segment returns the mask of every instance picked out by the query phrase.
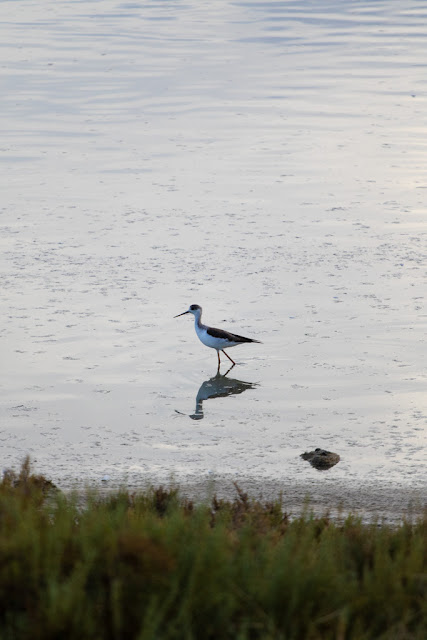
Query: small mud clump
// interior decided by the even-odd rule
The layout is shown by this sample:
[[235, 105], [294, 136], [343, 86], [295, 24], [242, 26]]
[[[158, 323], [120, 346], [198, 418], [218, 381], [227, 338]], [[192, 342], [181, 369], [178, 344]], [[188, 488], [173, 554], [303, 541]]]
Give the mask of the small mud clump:
[[314, 451], [302, 453], [301, 457], [305, 460], [309, 461], [311, 465], [315, 468], [319, 470], [326, 470], [337, 464], [340, 460], [340, 456], [337, 454], [317, 447]]

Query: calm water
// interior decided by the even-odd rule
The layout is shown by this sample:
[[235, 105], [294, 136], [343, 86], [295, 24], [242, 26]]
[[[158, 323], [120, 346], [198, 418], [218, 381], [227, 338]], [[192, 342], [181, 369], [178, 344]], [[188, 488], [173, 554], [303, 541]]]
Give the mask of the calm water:
[[[1, 212], [0, 257], [2, 296], [0, 405], [2, 466], [14, 465], [29, 452], [38, 469], [64, 485], [77, 480], [110, 478], [110, 482], [217, 477], [222, 475], [313, 486], [424, 488], [427, 484], [426, 460], [427, 70], [427, 2], [413, 1], [180, 2], [44, 1], [20, 0], [1, 3]], [[238, 347], [229, 353], [239, 363], [225, 378], [215, 379], [216, 353], [198, 343], [190, 317], [172, 318], [193, 303], [203, 305], [205, 322], [259, 339], [263, 344]], [[341, 463], [320, 475], [298, 456], [318, 446], [340, 453]]]

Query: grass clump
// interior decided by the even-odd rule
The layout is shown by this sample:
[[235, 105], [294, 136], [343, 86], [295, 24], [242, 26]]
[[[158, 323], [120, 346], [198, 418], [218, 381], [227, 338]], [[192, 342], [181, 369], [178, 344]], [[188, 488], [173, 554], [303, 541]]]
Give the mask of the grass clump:
[[359, 519], [350, 516], [342, 524], [307, 514], [295, 519], [287, 518], [280, 501], [267, 503], [252, 500], [239, 489], [233, 502], [213, 500], [211, 505], [197, 505], [180, 497], [176, 490], [154, 489], [142, 493], [117, 492], [106, 497], [87, 495], [83, 509], [76, 496], [65, 496], [40, 476], [33, 476], [27, 460], [19, 473], [6, 472], [0, 485], [0, 638], [14, 640], [62, 638], [124, 640], [130, 639], [265, 640], [369, 639], [424, 640], [427, 636], [427, 518], [394, 526], [363, 525]]

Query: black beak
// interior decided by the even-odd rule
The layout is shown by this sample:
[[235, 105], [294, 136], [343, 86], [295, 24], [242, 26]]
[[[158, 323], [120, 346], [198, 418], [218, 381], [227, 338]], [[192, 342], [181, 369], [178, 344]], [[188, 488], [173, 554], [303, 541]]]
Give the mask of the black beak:
[[189, 313], [188, 309], [187, 311], [182, 313], [175, 316], [174, 317], [174, 318], [179, 317], [188, 313]]

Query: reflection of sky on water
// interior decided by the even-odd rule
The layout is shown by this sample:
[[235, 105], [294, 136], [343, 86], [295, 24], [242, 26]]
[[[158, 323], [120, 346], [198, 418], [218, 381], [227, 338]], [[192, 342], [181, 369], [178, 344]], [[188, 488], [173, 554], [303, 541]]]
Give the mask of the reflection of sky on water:
[[[2, 189], [0, 252], [4, 319], [0, 332], [3, 368], [0, 411], [5, 465], [20, 459], [29, 450], [52, 475], [123, 473], [137, 463], [147, 472], [231, 470], [297, 479], [311, 473], [297, 459], [302, 451], [319, 446], [340, 453], [342, 460], [332, 472], [334, 481], [360, 483], [369, 478], [411, 485], [425, 482], [425, 266], [427, 257], [425, 207], [425, 75], [427, 10], [417, 3], [301, 2], [176, 3], [56, 2], [35, 3], [27, 0], [4, 3], [8, 16], [1, 29], [2, 55], [0, 109], [2, 124], [0, 158]], [[194, 404], [194, 388], [211, 376], [211, 355], [188, 330], [172, 323], [174, 311], [191, 303], [202, 304], [212, 324], [262, 339], [258, 352], [244, 353], [232, 375], [261, 383], [251, 394], [218, 398], [205, 413], [201, 429], [174, 410]]]

